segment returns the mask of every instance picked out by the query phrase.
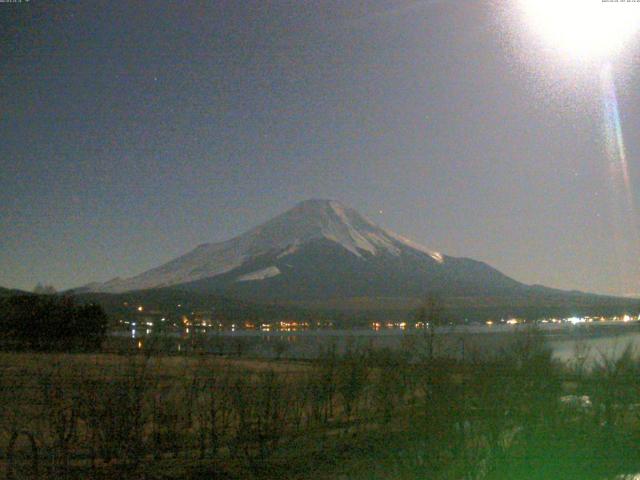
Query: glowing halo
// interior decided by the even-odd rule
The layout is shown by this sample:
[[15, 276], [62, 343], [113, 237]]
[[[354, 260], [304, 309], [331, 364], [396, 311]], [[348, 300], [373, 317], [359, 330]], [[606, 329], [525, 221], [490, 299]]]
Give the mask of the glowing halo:
[[542, 36], [549, 46], [566, 54], [583, 59], [600, 59], [616, 54], [640, 28], [640, 3], [632, 2], [609, 2], [601, 0], [520, 0], [520, 6], [529, 24], [535, 32]]

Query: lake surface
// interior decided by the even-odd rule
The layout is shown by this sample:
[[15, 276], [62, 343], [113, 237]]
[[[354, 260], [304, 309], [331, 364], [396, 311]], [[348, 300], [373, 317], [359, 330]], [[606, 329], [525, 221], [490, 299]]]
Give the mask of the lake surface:
[[[334, 347], [339, 354], [349, 349], [359, 349], [366, 348], [400, 350], [418, 349], [425, 344], [423, 331], [415, 330], [385, 329], [377, 331], [370, 329], [350, 330], [328, 329], [291, 332], [234, 331], [212, 332], [207, 334], [204, 344], [206, 349], [217, 353], [232, 354], [240, 351], [244, 354], [271, 357], [276, 356], [296, 359], [313, 358]], [[573, 361], [578, 356], [583, 357], [586, 365], [592, 366], [605, 359], [616, 359], [629, 347], [636, 356], [640, 351], [640, 324], [634, 323], [611, 322], [604, 324], [569, 325], [563, 324], [542, 324], [538, 328], [557, 359], [567, 362]], [[469, 326], [444, 327], [437, 330], [435, 345], [436, 354], [456, 358], [472, 358], [476, 356], [496, 355], [509, 348], [520, 336], [531, 329], [525, 325], [474, 325]], [[186, 348], [188, 338], [176, 336], [175, 341], [183, 344], [180, 349]]]
[[606, 360], [619, 358], [626, 348], [630, 348], [633, 356], [637, 358], [640, 351], [640, 332], [635, 331], [612, 335], [589, 337], [585, 337], [554, 339], [548, 341], [549, 346], [551, 347], [555, 357], [563, 361], [569, 362], [574, 361], [577, 355], [584, 355], [587, 365], [593, 365]]

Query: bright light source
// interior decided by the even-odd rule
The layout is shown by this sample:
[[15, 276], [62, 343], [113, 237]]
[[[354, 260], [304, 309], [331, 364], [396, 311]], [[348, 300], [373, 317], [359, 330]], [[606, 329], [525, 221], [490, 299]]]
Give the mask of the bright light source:
[[544, 37], [551, 46], [569, 55], [583, 59], [603, 58], [617, 53], [630, 38], [640, 29], [640, 4], [631, 2], [608, 2], [601, 0], [520, 0], [522, 10], [535, 31]]

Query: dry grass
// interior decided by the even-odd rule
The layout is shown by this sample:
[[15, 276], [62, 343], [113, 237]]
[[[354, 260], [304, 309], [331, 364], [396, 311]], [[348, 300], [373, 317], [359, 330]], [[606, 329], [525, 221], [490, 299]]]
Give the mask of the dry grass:
[[[207, 355], [178, 356], [0, 353], [0, 479], [6, 472], [7, 445], [15, 432], [29, 432], [37, 443], [41, 463], [38, 477], [30, 476], [29, 439], [23, 435], [17, 445], [24, 478], [223, 478], [227, 479], [320, 478], [467, 478], [482, 465], [498, 472], [522, 468], [519, 456], [506, 453], [537, 450], [553, 456], [562, 450], [547, 444], [573, 447], [560, 460], [570, 465], [574, 457], [588, 458], [603, 445], [611, 445], [610, 459], [640, 437], [638, 423], [629, 419], [636, 411], [640, 366], [629, 359], [608, 365], [606, 370], [585, 376], [567, 375], [534, 343], [521, 345], [505, 358], [464, 363], [433, 360], [417, 364], [392, 351], [353, 351], [341, 358], [330, 352], [316, 363], [218, 357]], [[573, 410], [558, 403], [562, 394], [591, 395], [593, 408]], [[599, 428], [604, 424], [611, 425], [611, 431]]]

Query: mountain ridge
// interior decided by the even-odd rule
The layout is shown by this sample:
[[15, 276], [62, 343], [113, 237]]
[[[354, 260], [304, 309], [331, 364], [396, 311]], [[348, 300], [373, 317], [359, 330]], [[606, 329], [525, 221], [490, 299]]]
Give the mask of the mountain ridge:
[[256, 227], [227, 241], [215, 243], [202, 243], [189, 252], [160, 266], [127, 279], [116, 278], [103, 283], [94, 282], [84, 286], [81, 290], [120, 293], [132, 290], [165, 287], [187, 283], [224, 274], [242, 266], [247, 260], [275, 251], [282, 256], [290, 255], [307, 242], [323, 238], [338, 244], [357, 257], [387, 253], [398, 256], [403, 245], [426, 254], [438, 262], [442, 262], [442, 255], [395, 233], [380, 227], [354, 210], [334, 200], [311, 199], [299, 203], [291, 209]]
[[279, 303], [283, 305], [351, 305], [354, 299], [370, 299], [355, 304], [380, 304], [380, 299], [391, 298], [398, 299], [397, 304], [411, 304], [430, 293], [471, 306], [493, 305], [501, 311], [510, 312], [510, 305], [522, 308], [551, 306], [569, 311], [585, 305], [596, 306], [601, 303], [629, 306], [635, 304], [627, 299], [552, 288], [521, 283], [483, 262], [463, 257], [453, 257], [433, 250], [377, 225], [373, 221], [335, 200], [311, 199], [299, 203], [289, 210], [229, 240], [217, 243], [203, 243], [187, 253], [159, 266], [127, 279], [116, 278], [104, 283], [89, 284], [76, 292], [98, 292], [118, 294], [127, 292], [172, 289], [196, 295], [214, 295], [266, 304]]

